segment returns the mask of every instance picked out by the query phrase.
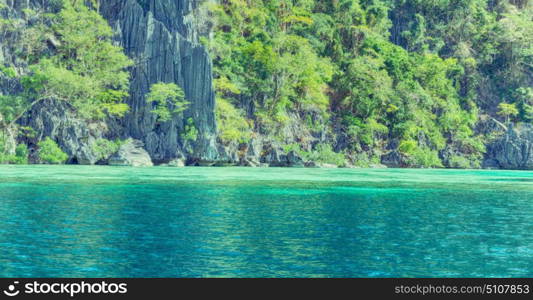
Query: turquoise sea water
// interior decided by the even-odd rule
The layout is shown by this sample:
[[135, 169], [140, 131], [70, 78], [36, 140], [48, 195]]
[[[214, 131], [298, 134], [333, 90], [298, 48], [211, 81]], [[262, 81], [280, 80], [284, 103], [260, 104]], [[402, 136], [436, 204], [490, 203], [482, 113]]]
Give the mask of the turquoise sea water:
[[149, 168], [145, 169], [71, 166], [0, 166], [0, 277], [465, 277], [533, 277], [533, 172], [501, 171], [322, 169], [175, 168]]

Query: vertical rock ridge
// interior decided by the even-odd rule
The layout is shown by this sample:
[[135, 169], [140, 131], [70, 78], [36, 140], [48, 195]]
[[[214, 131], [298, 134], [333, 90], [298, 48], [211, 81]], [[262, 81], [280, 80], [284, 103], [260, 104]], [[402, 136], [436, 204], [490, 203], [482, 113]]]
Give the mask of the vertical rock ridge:
[[[112, 129], [117, 135], [139, 139], [143, 141], [148, 152], [156, 162], [163, 162], [184, 156], [190, 160], [214, 160], [218, 157], [215, 141], [216, 130], [214, 109], [215, 107], [214, 92], [212, 85], [211, 61], [206, 50], [199, 42], [199, 37], [204, 33], [198, 24], [203, 22], [193, 14], [199, 9], [200, 1], [188, 0], [169, 0], [153, 1], [131, 0], [112, 0], [103, 2], [101, 12], [107, 18], [117, 34], [117, 39], [130, 57], [134, 59], [135, 65], [132, 70], [131, 96], [128, 102], [131, 110], [124, 120], [120, 120]], [[158, 82], [172, 82], [178, 84], [185, 92], [186, 100], [190, 102], [189, 108], [180, 116], [176, 116], [171, 121], [159, 124], [151, 112], [152, 108], [145, 100], [145, 96], [149, 91], [150, 86]], [[199, 134], [196, 141], [186, 141], [181, 136], [188, 118], [193, 119]]]

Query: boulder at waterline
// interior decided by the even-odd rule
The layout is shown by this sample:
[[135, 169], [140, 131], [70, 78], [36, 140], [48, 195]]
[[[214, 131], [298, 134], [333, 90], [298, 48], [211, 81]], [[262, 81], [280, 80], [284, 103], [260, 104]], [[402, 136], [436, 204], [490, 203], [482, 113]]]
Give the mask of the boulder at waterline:
[[149, 167], [153, 166], [152, 161], [148, 153], [144, 148], [144, 143], [138, 140], [130, 139], [120, 147], [119, 151], [110, 157], [108, 164], [114, 166], [122, 166], [145, 167]]

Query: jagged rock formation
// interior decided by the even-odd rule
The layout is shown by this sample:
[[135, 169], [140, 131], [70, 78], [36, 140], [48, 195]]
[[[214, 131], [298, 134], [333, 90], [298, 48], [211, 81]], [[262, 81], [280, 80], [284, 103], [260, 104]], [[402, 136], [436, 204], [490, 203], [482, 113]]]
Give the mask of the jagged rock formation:
[[386, 154], [381, 157], [381, 163], [386, 166], [392, 168], [400, 168], [405, 166], [404, 158], [400, 152], [395, 150], [393, 150]]
[[[208, 21], [202, 16], [201, 4], [205, 1], [189, 0], [161, 0], [157, 1], [139, 0], [111, 0], [102, 2], [101, 13], [107, 18], [117, 34], [117, 39], [130, 57], [134, 59], [135, 65], [132, 71], [131, 96], [128, 102], [130, 106], [130, 114], [110, 127], [113, 132], [122, 138], [132, 137], [143, 141], [148, 152], [155, 162], [164, 163], [183, 156], [191, 163], [195, 161], [215, 161], [218, 156], [215, 140], [216, 130], [214, 110], [215, 106], [212, 82], [211, 61], [205, 49], [199, 42], [199, 37], [207, 31], [201, 26]], [[149, 91], [150, 85], [159, 82], [173, 82], [182, 87], [190, 104], [189, 109], [181, 116], [176, 116], [170, 122], [159, 123], [151, 112], [152, 108], [145, 100], [145, 96]], [[188, 118], [192, 118], [199, 133], [197, 140], [189, 145], [181, 136]]]
[[487, 146], [487, 150], [486, 159], [484, 163], [484, 167], [489, 168], [514, 169], [525, 169], [529, 170], [533, 169], [533, 126], [530, 124], [522, 124], [517, 126], [512, 126], [501, 136]]
[[29, 160], [36, 163], [37, 159], [34, 154], [37, 143], [47, 137], [51, 137], [57, 142], [61, 149], [69, 155], [69, 159], [66, 163], [76, 164], [91, 165], [97, 163], [99, 159], [92, 147], [97, 139], [102, 137], [107, 130], [107, 125], [103, 122], [88, 123], [79, 119], [64, 103], [58, 102], [47, 101], [39, 104], [25, 116], [21, 123], [32, 128], [35, 134], [30, 135], [25, 138], [25, 143], [29, 145], [32, 152]]

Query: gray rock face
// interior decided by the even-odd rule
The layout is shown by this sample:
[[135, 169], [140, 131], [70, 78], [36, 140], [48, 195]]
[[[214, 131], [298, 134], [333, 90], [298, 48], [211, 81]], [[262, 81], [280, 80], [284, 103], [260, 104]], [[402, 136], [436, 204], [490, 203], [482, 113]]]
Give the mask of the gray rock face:
[[260, 163], [267, 164], [272, 167], [304, 167], [304, 161], [295, 151], [291, 151], [287, 154], [277, 148], [270, 145], [265, 149], [267, 149], [261, 159]]
[[108, 164], [114, 166], [121, 166], [144, 167], [149, 167], [153, 166], [151, 159], [147, 151], [143, 149], [144, 145], [143, 141], [129, 139], [125, 144], [123, 144], [120, 148], [118, 152], [110, 157]]
[[21, 122], [26, 126], [32, 127], [35, 132], [35, 135], [28, 137], [25, 142], [30, 145], [31, 152], [37, 143], [46, 137], [50, 137], [57, 142], [61, 149], [69, 155], [68, 163], [91, 165], [96, 163], [99, 159], [93, 149], [93, 145], [97, 139], [102, 137], [102, 133], [106, 131], [106, 125], [103, 123], [94, 123], [90, 124], [80, 120], [74, 115], [64, 103], [58, 102], [47, 101], [35, 106], [25, 117]]
[[292, 151], [288, 153], [287, 158], [288, 165], [292, 167], [304, 167], [304, 162], [303, 160], [296, 152]]
[[522, 124], [515, 127], [511, 126], [506, 133], [492, 143], [488, 145], [484, 167], [491, 168], [514, 169], [533, 170], [533, 125], [529, 124]]
[[[202, 15], [201, 4], [205, 1], [191, 0], [160, 0], [156, 1], [140, 0], [102, 0], [101, 12], [107, 18], [117, 34], [117, 39], [130, 57], [134, 59], [135, 65], [131, 72], [131, 96], [128, 102], [131, 111], [124, 119], [116, 122], [111, 128], [116, 134], [125, 138], [130, 137], [141, 140], [145, 143], [147, 151], [156, 162], [167, 162], [183, 156], [188, 160], [207, 161], [215, 161], [218, 156], [215, 140], [216, 130], [214, 109], [215, 105], [212, 81], [212, 68], [211, 61], [205, 49], [199, 42], [199, 37], [207, 32], [203, 25], [208, 22]], [[181, 116], [175, 116], [170, 122], [158, 123], [151, 111], [153, 107], [145, 102], [145, 96], [149, 91], [151, 85], [160, 82], [175, 83], [183, 89], [190, 104], [188, 110]], [[181, 138], [186, 122], [191, 117], [199, 133], [197, 141], [190, 147], [184, 147], [185, 141]]]
[[388, 167], [395, 168], [400, 168], [404, 166], [405, 166], [404, 159], [399, 151], [390, 151], [390, 152], [382, 156], [381, 159], [382, 164]]
[[266, 149], [264, 154], [261, 158], [261, 163], [265, 163], [270, 165], [272, 167], [286, 167], [288, 163], [287, 158], [287, 156], [281, 153], [280, 153], [279, 149], [278, 149], [274, 147], [270, 148], [271, 147], [265, 147]]

